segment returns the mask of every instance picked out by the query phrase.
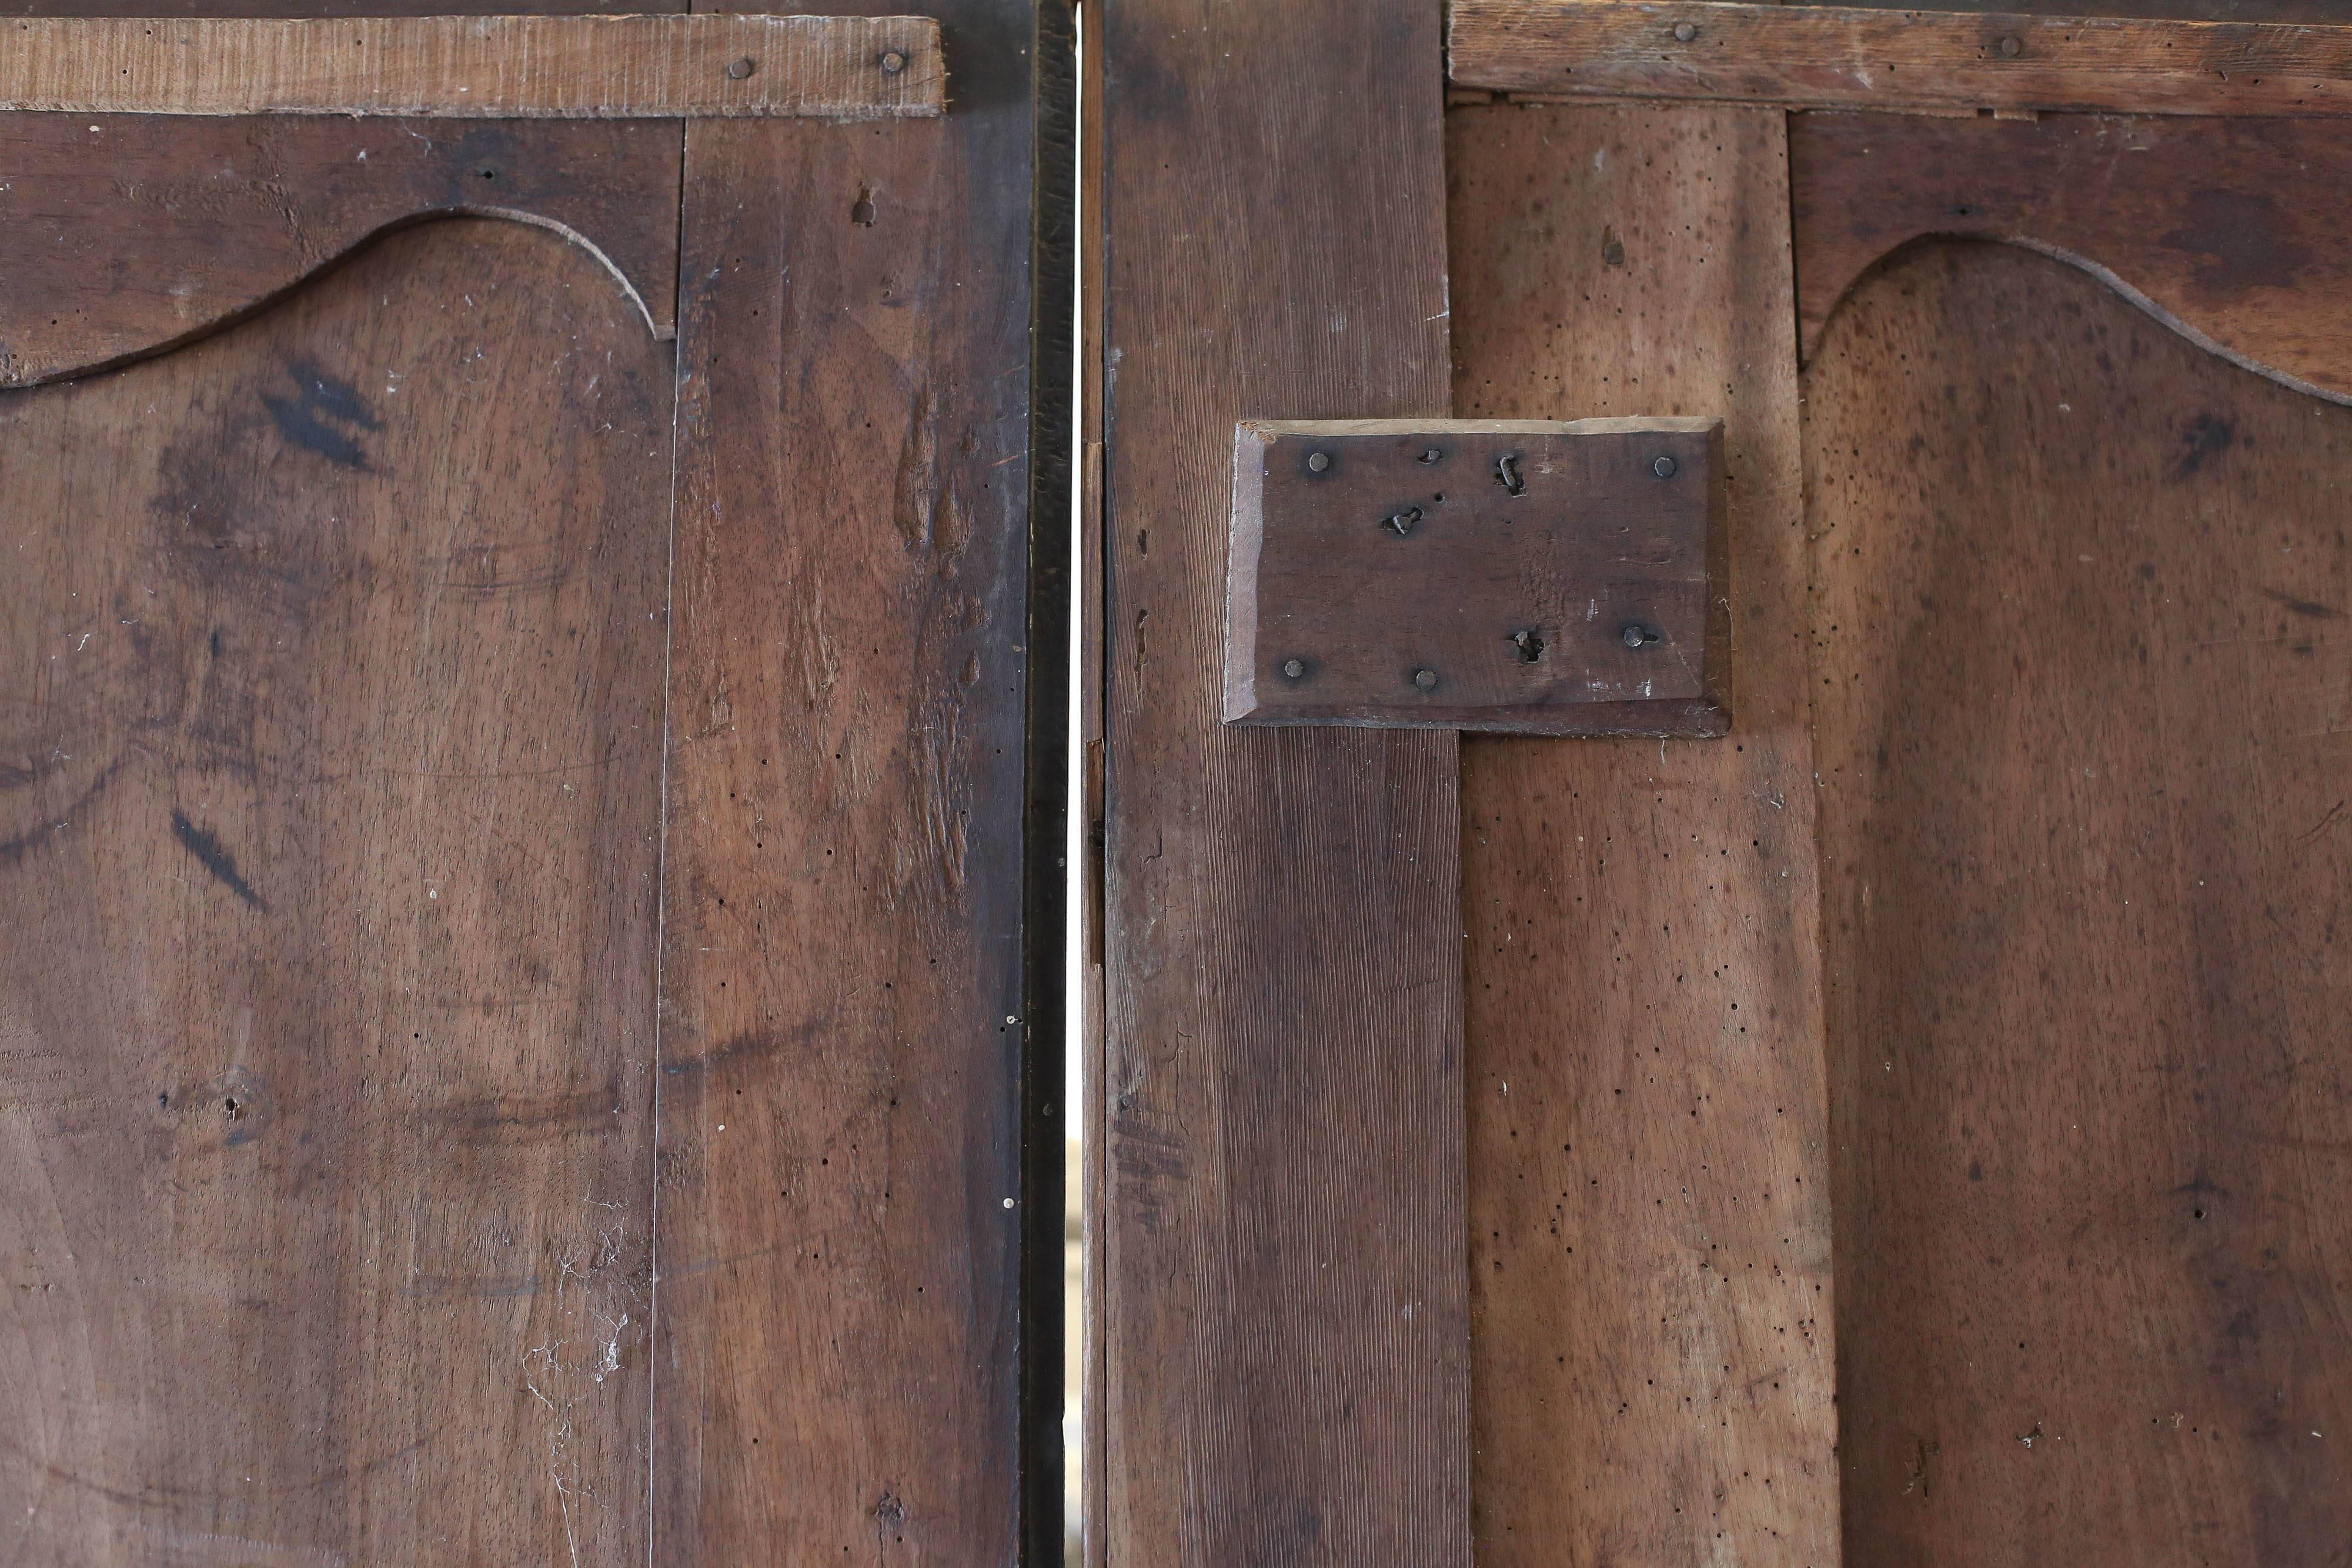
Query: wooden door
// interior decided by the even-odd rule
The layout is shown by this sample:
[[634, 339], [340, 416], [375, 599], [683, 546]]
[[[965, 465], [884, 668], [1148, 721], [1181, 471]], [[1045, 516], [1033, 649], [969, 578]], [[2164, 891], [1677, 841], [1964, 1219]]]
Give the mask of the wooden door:
[[[1099, 507], [1103, 1059], [1094, 1097], [1100, 1270], [1094, 1493], [1107, 1563], [2332, 1564], [2347, 1541], [2347, 1134], [2341, 709], [2352, 362], [2335, 216], [2347, 204], [2345, 32], [2230, 25], [1763, 6], [1455, 0], [1443, 57], [1438, 8], [1413, 0], [1185, 26], [1174, 8], [1122, 5], [1102, 34]], [[1592, 738], [1221, 725], [1218, 667], [1234, 422], [1451, 415], [1475, 421], [1720, 417], [1728, 477], [1734, 720], [1722, 739]]]
[[[1007, 1562], [1058, 1534], [1054, 1281], [1059, 1269], [1055, 965], [1056, 678], [1034, 681], [1027, 649], [1057, 634], [1053, 372], [1033, 382], [1037, 191], [1066, 24], [1043, 6], [946, 6], [950, 96], [932, 118], [475, 118], [450, 80], [422, 84], [465, 117], [0, 113], [0, 507], [9, 536], [0, 596], [0, 1251], [8, 1268], [0, 1471], [8, 1560], [28, 1563]], [[855, 64], [937, 83], [936, 58]], [[726, 81], [773, 82], [782, 55], [726, 69]]]

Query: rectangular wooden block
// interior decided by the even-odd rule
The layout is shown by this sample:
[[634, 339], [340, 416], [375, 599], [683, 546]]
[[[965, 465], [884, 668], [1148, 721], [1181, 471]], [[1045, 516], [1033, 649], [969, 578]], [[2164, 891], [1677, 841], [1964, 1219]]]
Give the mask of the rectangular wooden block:
[[1729, 638], [1721, 421], [1696, 417], [1559, 422], [1435, 421], [1244, 422], [1236, 427], [1223, 715], [1231, 723], [1345, 725], [1576, 735], [1722, 736], [1730, 721]]

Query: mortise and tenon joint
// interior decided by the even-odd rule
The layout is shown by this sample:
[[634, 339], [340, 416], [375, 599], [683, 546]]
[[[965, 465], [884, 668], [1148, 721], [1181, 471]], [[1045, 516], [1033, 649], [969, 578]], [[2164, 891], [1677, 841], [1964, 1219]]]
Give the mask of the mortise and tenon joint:
[[1236, 428], [1223, 691], [1227, 722], [1446, 728], [1571, 736], [1722, 736], [1730, 727], [1730, 641], [1721, 421], [1707, 419], [1607, 419], [1564, 423], [1409, 421], [1244, 422]]

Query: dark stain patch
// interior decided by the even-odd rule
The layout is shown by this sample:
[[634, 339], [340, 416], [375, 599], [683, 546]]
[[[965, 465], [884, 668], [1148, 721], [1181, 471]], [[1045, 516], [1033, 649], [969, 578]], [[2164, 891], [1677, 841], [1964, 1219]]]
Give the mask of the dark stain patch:
[[2233, 296], [2256, 287], [2290, 287], [2312, 259], [2309, 249], [2287, 237], [2275, 200], [2268, 194], [2221, 190], [2193, 192], [2187, 202], [2183, 223], [2162, 237], [2166, 246], [2205, 259], [2192, 276], [2192, 286], [2209, 295]]
[[2280, 591], [2264, 587], [2260, 590], [2263, 596], [2280, 604], [2296, 615], [2313, 619], [2332, 620], [2345, 619], [2345, 612], [2321, 602], [2296, 598]]
[[233, 856], [215, 835], [191, 821], [182, 811], [175, 808], [171, 817], [173, 834], [178, 842], [216, 879], [247, 904], [266, 913], [268, 906], [240, 873]]
[[[776, 1035], [748, 1032], [732, 1037], [715, 1050], [698, 1057], [688, 1057], [665, 1061], [660, 1069], [665, 1077], [706, 1072], [738, 1061], [753, 1060], [772, 1055], [782, 1048], [787, 1040]], [[795, 1037], [805, 1040], [813, 1031], [814, 1026], [807, 1026], [795, 1031]]]
[[532, 1097], [488, 1096], [455, 1100], [434, 1109], [433, 1119], [456, 1129], [466, 1140], [509, 1144], [539, 1137], [559, 1137], [580, 1134], [599, 1134], [617, 1130], [620, 1094], [616, 1086], [576, 1093]]
[[2236, 433], [2233, 423], [2217, 415], [2202, 413], [2191, 421], [2182, 434], [2183, 449], [2176, 460], [2171, 476], [2176, 482], [2186, 480], [2200, 472], [2208, 459], [2227, 451], [2236, 443]]
[[0, 867], [14, 866], [36, 849], [70, 827], [75, 817], [86, 810], [106, 788], [121, 765], [119, 761], [102, 770], [81, 795], [61, 813], [0, 841]]
[[381, 423], [353, 386], [329, 374], [313, 361], [303, 360], [292, 362], [287, 367], [296, 384], [296, 394], [289, 398], [263, 393], [261, 401], [284, 439], [341, 466], [365, 471], [369, 465], [358, 435], [381, 429]]

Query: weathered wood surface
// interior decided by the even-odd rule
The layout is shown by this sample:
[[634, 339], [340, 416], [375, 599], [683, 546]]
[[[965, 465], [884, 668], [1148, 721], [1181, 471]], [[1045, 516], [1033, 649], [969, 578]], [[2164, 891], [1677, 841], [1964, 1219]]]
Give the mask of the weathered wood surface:
[[0, 394], [0, 484], [9, 520], [0, 630], [0, 1176], [6, 1356], [0, 1359], [0, 1510], [26, 1563], [645, 1562], [656, 886], [672, 365], [624, 292], [579, 248], [517, 225], [458, 221], [391, 237], [261, 317], [179, 353], [78, 384]]
[[1463, 899], [1466, 956], [1475, 1514], [1479, 1561], [1492, 1568], [1580, 1562], [1836, 1563], [1839, 1555], [1830, 1233], [1799, 444], [1782, 116], [1768, 110], [1492, 106], [1448, 115], [1456, 412], [1478, 418], [1702, 415], [1724, 418], [1730, 506], [1737, 720], [1730, 738], [1706, 742], [1467, 740], [1463, 745]]
[[2013, 241], [2062, 257], [2121, 288], [2191, 340], [2285, 382], [2340, 401], [2352, 400], [2352, 260], [2341, 241], [2346, 198], [2352, 193], [2352, 123], [2056, 115], [2028, 122], [1808, 112], [1791, 117], [1791, 165], [1801, 343], [1809, 362], [1839, 301], [1873, 264], [1924, 235], [1964, 235]]
[[1448, 67], [1455, 87], [1528, 96], [1740, 102], [1793, 107], [1928, 110], [2099, 110], [2155, 115], [2352, 116], [2352, 27], [1720, 2], [1703, 0], [1454, 0], [1450, 9]]
[[[2352, 23], [2352, 4], [2345, 0], [1941, 0], [1935, 9], [1953, 12], [2081, 16], [2163, 17], [2183, 20], [2341, 24]], [[1853, 4], [1874, 9], [1916, 10], [1916, 0], [1849, 0]], [[1813, 0], [1788, 0], [1791, 4], [1811, 4]]]
[[2344, 1354], [2343, 1304], [2352, 1288], [2352, 1053], [2342, 1025], [2352, 970], [2339, 934], [2352, 851], [2346, 823], [2345, 735], [2352, 727], [2352, 557], [2342, 530], [2352, 417], [2205, 356], [2084, 277], [2014, 249], [1937, 246], [1911, 254], [1864, 286], [1832, 324], [1807, 376], [1807, 486], [1815, 555], [1824, 925], [1834, 1081], [1846, 1533], [1854, 1561], [2331, 1563], [2352, 1537], [2352, 1361]]
[[0, 110], [215, 116], [291, 113], [488, 118], [612, 118], [807, 116], [843, 120], [940, 114], [945, 81], [937, 23], [927, 16], [441, 16], [372, 18], [24, 16], [0, 26]]
[[[1014, 1560], [1023, 1481], [1016, 1357], [1059, 1327], [1020, 1321], [1021, 1074], [1033, 1043], [1023, 1020], [1025, 714], [1034, 21], [1022, 0], [971, 0], [949, 11], [964, 99], [943, 124], [696, 121], [688, 130], [680, 340], [682, 400], [664, 978], [656, 1561], [665, 1564], [875, 1561], [974, 1564]], [[1057, 1478], [1045, 1476], [1043, 1506], [1058, 1513]]]
[[1237, 418], [1444, 415], [1448, 384], [1438, 15], [1429, 0], [1328, 1], [1222, 10], [1212, 26], [1171, 0], [1137, 0], [1104, 13], [1106, 473], [1107, 1021], [1102, 1390], [1107, 1559], [1121, 1565], [1391, 1563], [1459, 1568], [1468, 1563], [1468, 1379], [1463, 1246], [1456, 749], [1454, 735], [1221, 727], [1218, 659], [1232, 429]]
[[586, 246], [615, 275], [658, 337], [671, 336], [675, 293], [681, 125], [652, 121], [501, 123], [283, 118], [236, 122], [146, 116], [0, 115], [0, 386], [29, 384], [87, 371], [183, 342], [257, 307], [384, 228], [425, 216], [488, 212], [557, 229]]
[[1223, 667], [1224, 718], [1228, 723], [1346, 725], [1569, 735], [1721, 735], [1729, 722], [1728, 607], [1719, 421], [1695, 419], [1244, 421], [1235, 431]]

